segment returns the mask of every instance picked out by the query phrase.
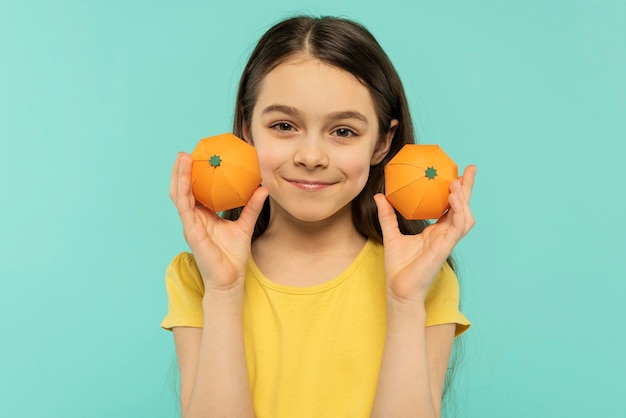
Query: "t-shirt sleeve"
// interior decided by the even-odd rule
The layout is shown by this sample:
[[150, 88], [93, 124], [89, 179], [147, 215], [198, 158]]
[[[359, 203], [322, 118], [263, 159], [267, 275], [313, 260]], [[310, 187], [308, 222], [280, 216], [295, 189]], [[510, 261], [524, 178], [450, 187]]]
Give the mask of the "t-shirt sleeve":
[[203, 321], [202, 300], [204, 293], [204, 286], [203, 281], [192, 254], [187, 252], [184, 252], [176, 256], [166, 270], [166, 287], [168, 298], [168, 312], [161, 324], [161, 327], [171, 331], [173, 327], [181, 326], [190, 327], [202, 327]]
[[440, 272], [433, 282], [430, 288], [425, 301], [426, 313], [426, 326], [430, 326], [451, 323], [456, 323], [456, 331], [455, 335], [459, 336], [469, 328], [471, 324], [459, 309], [460, 301], [460, 294], [457, 276], [448, 264], [445, 262]]

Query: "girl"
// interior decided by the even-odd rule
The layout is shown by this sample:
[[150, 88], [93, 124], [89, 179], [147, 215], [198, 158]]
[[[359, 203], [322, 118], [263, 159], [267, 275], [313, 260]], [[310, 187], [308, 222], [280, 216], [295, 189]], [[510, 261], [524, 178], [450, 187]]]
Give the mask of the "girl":
[[391, 63], [372, 35], [360, 25], [344, 19], [297, 17], [278, 23], [262, 36], [243, 72], [236, 103], [233, 133], [257, 148], [263, 182], [243, 209], [226, 212], [223, 217], [196, 205], [190, 189], [191, 157], [180, 152], [172, 172], [171, 197], [176, 205], [191, 252], [177, 255], [166, 274], [170, 310], [161, 326], [173, 330], [180, 372], [182, 417], [435, 417], [440, 415], [442, 392], [454, 337], [470, 326], [458, 308], [458, 285], [448, 257], [457, 243], [474, 226], [469, 201], [476, 169], [472, 165], [450, 186], [449, 211], [434, 224], [404, 221], [383, 197], [383, 167], [403, 145], [414, 141], [412, 124], [401, 82]]

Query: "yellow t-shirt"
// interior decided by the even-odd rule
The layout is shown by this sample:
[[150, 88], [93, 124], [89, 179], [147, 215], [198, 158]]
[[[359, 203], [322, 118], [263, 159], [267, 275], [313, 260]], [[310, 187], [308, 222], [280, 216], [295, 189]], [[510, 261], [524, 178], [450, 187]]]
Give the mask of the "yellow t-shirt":
[[[264, 276], [251, 258], [246, 277], [243, 308], [244, 336], [250, 382], [256, 416], [260, 418], [298, 417], [302, 418], [345, 417], [368, 417], [373, 403], [383, 351], [386, 329], [386, 296], [382, 245], [370, 240], [347, 269], [337, 277], [321, 285], [303, 288], [278, 285]], [[166, 282], [169, 299], [169, 311], [161, 325], [165, 329], [181, 326], [202, 327], [203, 318], [201, 304], [204, 286], [192, 255], [181, 252], [167, 269]], [[446, 263], [429, 290], [426, 301], [427, 326], [448, 323], [457, 323], [456, 334], [462, 334], [471, 324], [459, 310], [459, 290], [456, 275]]]

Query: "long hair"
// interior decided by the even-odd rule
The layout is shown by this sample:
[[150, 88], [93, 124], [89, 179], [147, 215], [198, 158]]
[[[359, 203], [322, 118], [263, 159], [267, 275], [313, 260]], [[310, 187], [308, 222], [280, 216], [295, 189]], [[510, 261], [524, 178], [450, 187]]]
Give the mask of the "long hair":
[[[304, 52], [327, 64], [343, 70], [353, 75], [368, 88], [373, 99], [379, 124], [379, 139], [388, 132], [393, 118], [399, 122], [391, 142], [390, 150], [379, 164], [371, 166], [369, 176], [365, 186], [352, 203], [352, 217], [355, 228], [365, 237], [382, 242], [382, 233], [373, 196], [377, 193], [384, 193], [384, 167], [404, 145], [417, 143], [404, 89], [398, 74], [385, 52], [371, 33], [359, 23], [342, 18], [298, 16], [280, 22], [269, 29], [260, 39], [250, 57], [240, 79], [234, 116], [233, 133], [243, 138], [243, 124], [250, 124], [261, 81], [270, 71], [296, 54]], [[444, 400], [449, 391], [463, 350], [458, 337], [453, 350], [444, 388]], [[405, 234], [419, 234], [430, 224], [425, 220], [406, 220], [396, 211], [400, 231]], [[270, 207], [267, 200], [257, 221], [253, 235], [253, 240], [266, 230], [270, 219]], [[223, 212], [225, 219], [237, 220], [241, 212], [241, 207]], [[451, 255], [446, 262], [454, 269], [453, 259]], [[441, 407], [449, 409], [451, 405], [444, 403]]]
[[[379, 123], [379, 138], [389, 131], [391, 121], [395, 118], [399, 122], [388, 153], [380, 163], [370, 167], [369, 177], [363, 189], [354, 200], [352, 206], [352, 217], [355, 227], [363, 236], [382, 242], [382, 233], [373, 196], [377, 193], [384, 193], [384, 166], [406, 144], [416, 143], [413, 126], [404, 90], [400, 78], [385, 52], [370, 32], [360, 24], [346, 19], [330, 17], [297, 16], [280, 22], [269, 29], [261, 38], [253, 51], [241, 76], [236, 101], [233, 129], [235, 135], [242, 137], [243, 123], [250, 123], [260, 84], [266, 74], [295, 54], [305, 52], [325, 63], [343, 70], [353, 75], [368, 88], [372, 96]], [[405, 234], [416, 234], [423, 231], [429, 222], [418, 220], [407, 221], [396, 211], [400, 230]], [[269, 205], [267, 201], [256, 223], [253, 239], [261, 235], [268, 226], [270, 213]], [[226, 218], [233, 220], [238, 218], [241, 212], [240, 208], [227, 211], [222, 215]], [[452, 258], [448, 258], [448, 263], [453, 266]]]

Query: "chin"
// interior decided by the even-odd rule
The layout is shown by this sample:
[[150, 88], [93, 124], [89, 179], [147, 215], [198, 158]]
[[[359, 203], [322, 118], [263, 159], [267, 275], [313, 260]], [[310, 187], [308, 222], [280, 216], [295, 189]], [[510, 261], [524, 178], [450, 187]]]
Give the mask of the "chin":
[[311, 207], [303, 208], [304, 204], [300, 204], [298, 208], [283, 208], [291, 217], [301, 222], [310, 223], [312, 224], [330, 222], [348, 217], [351, 219], [351, 208], [349, 204], [343, 207], [337, 208], [319, 208]]

